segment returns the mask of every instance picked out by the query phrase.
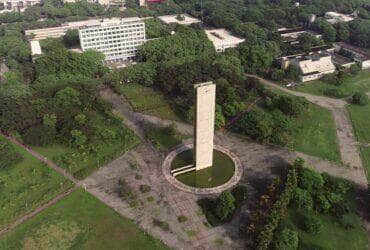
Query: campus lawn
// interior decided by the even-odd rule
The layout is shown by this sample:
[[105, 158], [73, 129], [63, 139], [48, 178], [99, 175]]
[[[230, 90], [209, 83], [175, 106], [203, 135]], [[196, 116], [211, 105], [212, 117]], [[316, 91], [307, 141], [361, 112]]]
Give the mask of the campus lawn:
[[296, 209], [289, 209], [288, 217], [284, 223], [290, 227], [298, 232], [299, 236], [299, 249], [325, 249], [346, 250], [350, 249], [359, 250], [368, 250], [368, 243], [367, 234], [362, 227], [360, 218], [354, 228], [349, 229], [345, 229], [342, 225], [338, 223], [338, 220], [334, 218], [329, 215], [325, 215], [321, 214], [317, 216], [322, 220], [323, 224], [322, 230], [317, 234], [310, 234], [304, 231], [300, 227], [300, 222], [298, 214]]
[[169, 102], [164, 95], [148, 87], [143, 86], [138, 84], [131, 83], [131, 84], [120, 85], [119, 90], [122, 95], [128, 100], [134, 110], [134, 111], [156, 116], [166, 119], [180, 121], [183, 120], [179, 117], [171, 106]]
[[310, 103], [308, 107], [308, 111], [293, 120], [295, 129], [292, 135], [292, 147], [294, 150], [335, 162], [340, 163], [341, 159], [336, 134], [336, 130], [332, 113], [326, 109]]
[[316, 95], [325, 96], [324, 91], [329, 88], [332, 89], [336, 89], [342, 91], [343, 95], [339, 97], [347, 97], [357, 91], [362, 92], [370, 92], [370, 70], [362, 70], [358, 75], [354, 76], [348, 76], [345, 80], [343, 84], [339, 86], [332, 85], [319, 80], [314, 81], [302, 84], [293, 90], [295, 90], [312, 94]]
[[117, 125], [105, 123], [99, 119], [95, 121], [100, 124], [97, 126], [108, 128], [116, 132], [116, 138], [106, 142], [102, 140], [95, 140], [94, 143], [87, 145], [82, 148], [78, 148], [60, 144], [41, 147], [34, 147], [33, 149], [54, 162], [61, 167], [65, 169], [78, 179], [82, 179], [88, 176], [95, 170], [121, 155], [136, 145], [140, 142], [139, 138], [128, 128], [121, 124]]
[[159, 150], [162, 151], [166, 151], [182, 143], [183, 139], [185, 139], [189, 137], [187, 136], [176, 134], [170, 134], [167, 128], [162, 128], [154, 127], [150, 126], [150, 127], [145, 128], [145, 135], [148, 140]]
[[[14, 221], [19, 217], [30, 212], [53, 198], [70, 187], [72, 187], [72, 183], [56, 172], [45, 165], [40, 161], [31, 155], [22, 148], [14, 144], [13, 144], [16, 149], [23, 157], [23, 161], [11, 168], [3, 170], [0, 170], [0, 228]], [[0, 135], [0, 140], [5, 140], [7, 139]]]
[[[353, 105], [348, 105], [348, 109], [350, 116], [354, 129], [357, 139], [361, 143], [366, 144], [370, 144], [370, 104], [365, 106]], [[367, 171], [368, 180], [370, 181], [370, 147], [360, 146], [360, 150], [363, 164]]]
[[77, 190], [28, 221], [20, 225], [4, 237], [0, 239], [0, 249], [139, 249], [143, 250], [168, 249], [165, 245], [141, 230], [130, 220], [123, 217], [83, 190]]

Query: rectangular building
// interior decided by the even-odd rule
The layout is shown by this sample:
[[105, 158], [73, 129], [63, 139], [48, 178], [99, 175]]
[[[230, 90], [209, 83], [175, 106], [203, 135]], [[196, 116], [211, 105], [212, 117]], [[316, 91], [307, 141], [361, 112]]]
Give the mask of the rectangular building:
[[24, 11], [26, 8], [42, 2], [42, 0], [0, 0], [0, 13], [16, 11]]
[[88, 49], [96, 50], [103, 53], [106, 61], [121, 61], [134, 59], [136, 55], [138, 47], [145, 43], [146, 39], [145, 32], [145, 22], [141, 19], [136, 17], [134, 18], [128, 18], [102, 21], [98, 24], [92, 24], [84, 26], [79, 29], [80, 44], [83, 51], [90, 50]]
[[230, 48], [234, 48], [238, 46], [241, 43], [245, 41], [245, 39], [243, 39], [233, 36], [231, 33], [224, 29], [213, 29], [211, 30], [205, 30], [206, 34], [208, 38], [213, 44], [215, 48], [216, 52], [223, 52], [227, 49]]

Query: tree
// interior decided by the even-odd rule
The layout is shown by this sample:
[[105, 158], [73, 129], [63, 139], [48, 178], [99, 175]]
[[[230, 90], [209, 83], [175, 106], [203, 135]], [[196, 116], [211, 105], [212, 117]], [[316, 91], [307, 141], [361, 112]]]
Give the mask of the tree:
[[353, 94], [351, 101], [352, 103], [357, 105], [364, 106], [368, 104], [369, 103], [369, 99], [367, 95], [365, 93], [357, 92]]
[[325, 40], [329, 42], [334, 42], [336, 39], [336, 30], [333, 26], [333, 25], [328, 22], [324, 19], [319, 19], [313, 23], [313, 29], [323, 34], [324, 41]]
[[224, 221], [230, 217], [233, 213], [235, 209], [235, 199], [232, 194], [228, 191], [225, 191], [221, 193], [216, 202], [216, 206], [215, 211], [216, 216], [218, 217], [220, 221]]
[[366, 48], [370, 48], [370, 20], [367, 20], [357, 19], [349, 23], [350, 29], [350, 42], [355, 45], [358, 46]]
[[79, 38], [79, 34], [77, 29], [70, 29], [72, 30], [67, 30], [66, 34], [63, 36], [63, 40], [64, 44], [68, 47], [71, 47], [78, 46], [80, 42]]
[[221, 106], [216, 104], [215, 115], [215, 129], [218, 129], [224, 126], [225, 124], [225, 118], [222, 111], [222, 107]]
[[306, 168], [302, 168], [299, 177], [299, 187], [306, 190], [312, 194], [315, 190], [320, 190], [324, 185], [324, 180], [321, 174], [316, 172], [313, 170]]
[[275, 238], [274, 245], [275, 249], [294, 250], [298, 249], [298, 245], [299, 241], [298, 232], [295, 231], [287, 228], [285, 228], [277, 234]]
[[337, 39], [338, 41], [347, 42], [349, 40], [350, 36], [350, 28], [348, 24], [349, 23], [338, 23], [336, 27], [337, 33]]
[[71, 133], [72, 138], [71, 142], [72, 146], [78, 147], [82, 147], [86, 142], [87, 141], [87, 137], [79, 130], [72, 130]]
[[7, 169], [8, 169], [14, 166], [23, 160], [23, 156], [19, 153], [11, 143], [6, 141], [2, 139], [0, 139], [0, 170]]

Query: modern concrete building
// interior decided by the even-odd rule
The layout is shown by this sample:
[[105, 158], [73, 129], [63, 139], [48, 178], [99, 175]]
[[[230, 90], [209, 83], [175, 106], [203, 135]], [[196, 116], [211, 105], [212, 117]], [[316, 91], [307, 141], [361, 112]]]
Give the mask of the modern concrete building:
[[322, 38], [322, 35], [315, 32], [301, 27], [297, 28], [293, 28], [287, 29], [289, 28], [281, 27], [283, 28], [279, 28], [277, 32], [279, 33], [282, 38], [284, 42], [292, 44], [297, 44], [299, 36], [303, 34], [309, 34], [316, 37], [317, 38]]
[[216, 85], [211, 82], [208, 82], [195, 85], [195, 110], [194, 143], [194, 163], [196, 171], [204, 169], [213, 166], [214, 133], [215, 109]]
[[183, 25], [190, 25], [195, 23], [199, 23], [202, 22], [198, 19], [190, 16], [186, 14], [176, 14], [178, 15], [173, 15], [159, 16], [158, 18], [163, 22], [167, 24], [176, 23]]
[[20, 11], [21, 12], [25, 10], [28, 7], [38, 4], [42, 3], [42, 0], [0, 0], [0, 13], [16, 11]]
[[290, 63], [294, 65], [299, 69], [300, 73], [300, 79], [302, 82], [306, 82], [319, 79], [326, 74], [330, 74], [335, 72], [336, 68], [332, 60], [332, 54], [325, 52], [320, 53], [316, 53], [300, 57], [290, 60]]
[[362, 69], [370, 69], [370, 53], [364, 49], [351, 45], [344, 43], [341, 42], [334, 45], [336, 49], [337, 53], [339, 53], [343, 56], [347, 57], [353, 60], [361, 65]]
[[136, 17], [132, 18], [127, 18], [111, 20], [106, 20], [96, 24], [89, 24], [79, 29], [80, 44], [83, 51], [90, 50], [88, 49], [96, 50], [103, 53], [106, 61], [121, 61], [133, 59], [136, 55], [137, 50], [140, 45], [144, 44], [146, 40], [145, 31], [145, 24], [142, 19]]
[[223, 52], [227, 49], [229, 48], [233, 48], [237, 47], [240, 43], [244, 42], [246, 40], [234, 36], [230, 34], [231, 33], [224, 29], [206, 29], [205, 31], [209, 40], [212, 42], [216, 50], [216, 52]]
[[356, 15], [354, 14], [344, 14], [336, 12], [326, 12], [325, 14], [325, 18], [329, 23], [334, 24], [342, 22], [349, 22], [355, 19], [356, 17]]

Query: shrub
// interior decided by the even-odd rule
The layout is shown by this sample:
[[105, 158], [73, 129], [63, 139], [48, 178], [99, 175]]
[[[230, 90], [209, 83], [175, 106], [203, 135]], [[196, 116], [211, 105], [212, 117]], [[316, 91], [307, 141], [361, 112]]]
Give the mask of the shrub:
[[230, 217], [233, 213], [235, 209], [235, 199], [232, 194], [228, 191], [225, 191], [221, 193], [216, 202], [216, 206], [215, 211], [216, 216], [222, 221], [224, 221]]
[[354, 213], [350, 213], [343, 215], [341, 219], [340, 220], [340, 224], [347, 229], [352, 229], [361, 225], [361, 220], [358, 215], [357, 215]]
[[328, 213], [331, 207], [331, 203], [330, 202], [325, 195], [326, 194], [320, 193], [315, 197], [315, 205], [316, 209], [324, 213]]
[[9, 142], [0, 140], [0, 170], [3, 169], [7, 169], [12, 167], [19, 163], [23, 160], [23, 156], [19, 153], [18, 153], [13, 145]]
[[247, 187], [242, 185], [238, 185], [238, 186], [234, 188], [231, 192], [231, 193], [235, 199], [235, 203], [236, 207], [240, 207], [245, 200], [246, 200], [248, 196], [247, 195]]
[[172, 123], [170, 124], [172, 125], [170, 125], [166, 127], [165, 126], [164, 132], [169, 135], [173, 136], [176, 135], [177, 127], [176, 129], [176, 124]]
[[188, 220], [187, 217], [183, 216], [185, 215], [179, 215], [181, 216], [177, 216], [179, 217], [177, 218], [179, 223], [183, 223], [187, 221]]
[[351, 99], [351, 102], [354, 104], [364, 106], [368, 104], [369, 103], [369, 99], [367, 95], [365, 93], [357, 92], [354, 94], [353, 95]]
[[156, 219], [153, 218], [153, 225], [156, 226], [160, 227], [161, 229], [165, 231], [169, 231], [170, 229], [169, 224], [167, 222]]
[[357, 64], [353, 64], [352, 66], [351, 64], [350, 71], [352, 75], [356, 75], [361, 71], [361, 67]]
[[135, 177], [136, 180], [140, 180], [144, 177], [142, 175], [138, 174], [136, 174]]
[[305, 210], [305, 211], [312, 210], [313, 206], [313, 200], [309, 192], [300, 188], [296, 188], [294, 191], [293, 196], [293, 202], [294, 204], [297, 208]]
[[27, 144], [35, 146], [45, 146], [54, 142], [55, 138], [55, 133], [53, 128], [48, 128], [42, 125], [37, 125], [28, 129], [22, 136], [23, 141]]
[[134, 193], [127, 183], [125, 179], [123, 177], [119, 179], [119, 193], [122, 198], [126, 199], [131, 200], [136, 198]]
[[146, 193], [151, 191], [151, 187], [147, 185], [140, 185], [140, 187], [139, 188], [142, 193]]
[[313, 213], [306, 213], [302, 216], [302, 220], [303, 228], [306, 232], [313, 234], [317, 234], [321, 232], [323, 226], [322, 222], [318, 216]]
[[348, 181], [344, 179], [332, 176], [326, 173], [323, 173], [322, 175], [324, 179], [325, 183], [325, 187], [332, 192], [345, 195], [347, 192], [353, 188], [353, 184]]
[[277, 234], [275, 239], [274, 241], [274, 245], [275, 249], [284, 250], [293, 250], [298, 249], [299, 238], [298, 237], [298, 232], [292, 230], [287, 228], [285, 228]]
[[274, 69], [272, 73], [271, 74], [271, 79], [275, 81], [281, 81], [284, 77], [284, 71], [280, 69]]
[[306, 190], [312, 194], [315, 190], [320, 190], [324, 185], [324, 180], [321, 174], [316, 172], [313, 170], [307, 168], [303, 168], [300, 173], [299, 175], [298, 182], [298, 186], [301, 188]]
[[329, 97], [340, 98], [344, 96], [344, 94], [342, 90], [333, 88], [326, 88], [323, 92], [324, 95]]

